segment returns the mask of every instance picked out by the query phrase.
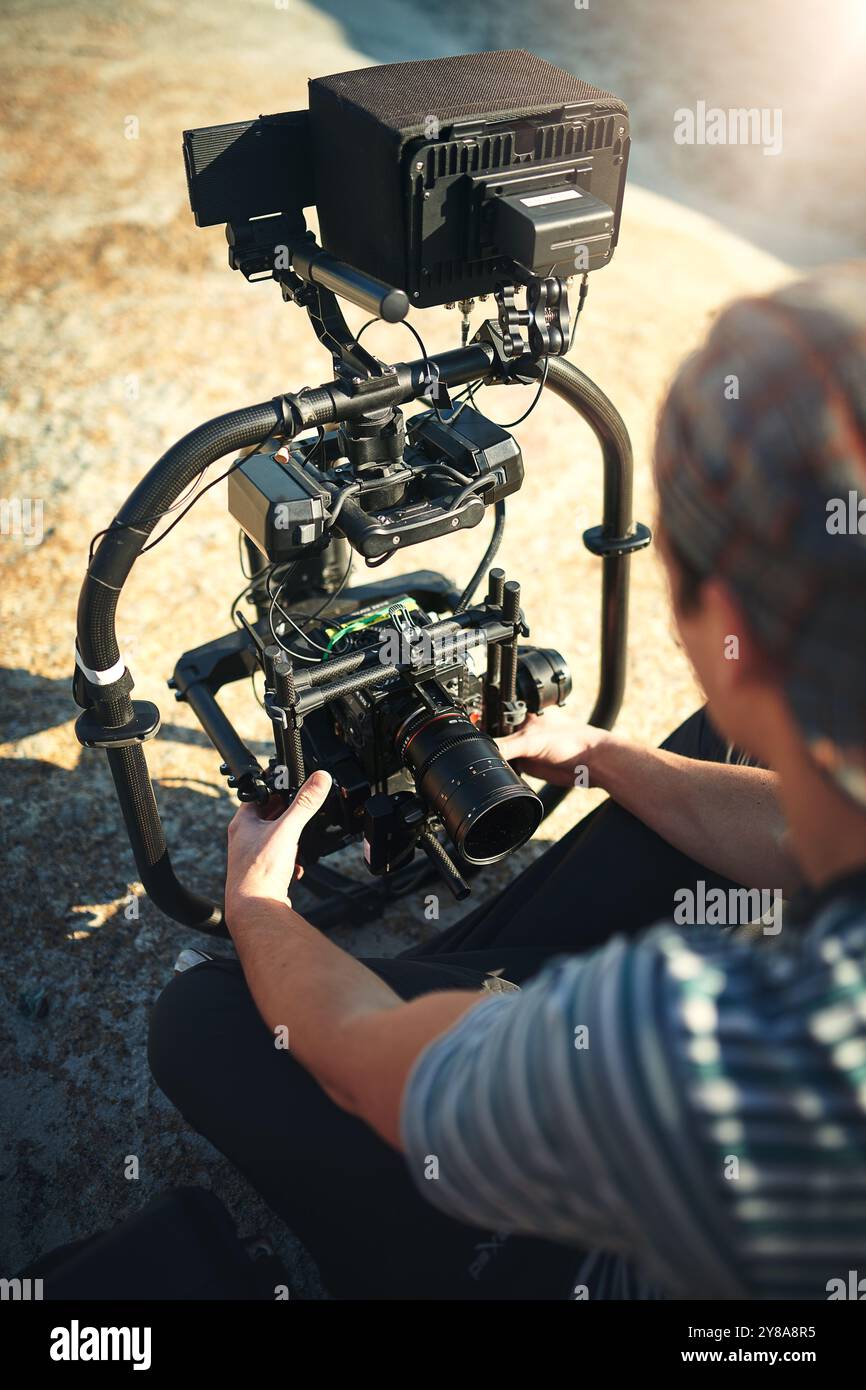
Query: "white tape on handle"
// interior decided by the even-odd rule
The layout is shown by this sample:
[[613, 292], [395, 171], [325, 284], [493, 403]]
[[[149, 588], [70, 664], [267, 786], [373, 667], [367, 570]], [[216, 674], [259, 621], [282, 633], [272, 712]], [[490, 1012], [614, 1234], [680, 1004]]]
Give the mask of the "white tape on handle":
[[122, 676], [126, 668], [121, 656], [112, 667], [102, 671], [96, 671], [89, 668], [85, 665], [76, 646], [75, 651], [75, 660], [77, 665], [91, 684], [99, 686], [107, 686], [112, 684]]

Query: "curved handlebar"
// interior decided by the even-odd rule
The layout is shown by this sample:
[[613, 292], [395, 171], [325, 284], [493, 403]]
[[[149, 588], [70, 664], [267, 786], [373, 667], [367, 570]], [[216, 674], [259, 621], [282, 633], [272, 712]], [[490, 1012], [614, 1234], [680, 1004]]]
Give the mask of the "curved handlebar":
[[[307, 428], [354, 418], [365, 412], [419, 398], [428, 388], [431, 363], [449, 387], [492, 376], [497, 370], [496, 353], [489, 343], [476, 344], [396, 367], [382, 383], [355, 396], [339, 381], [225, 414], [197, 427], [167, 451], [138, 484], [103, 536], [88, 567], [78, 603], [76, 698], [106, 737], [86, 741], [106, 747], [112, 775], [144, 890], [165, 913], [184, 924], [217, 934], [226, 932], [222, 908], [181, 885], [172, 867], [130, 695], [133, 683], [128, 670], [114, 678], [120, 659], [115, 630], [116, 609], [122, 587], [156, 522], [207, 466], [228, 453], [253, 446], [275, 434], [287, 439]], [[604, 464], [604, 520], [600, 531], [612, 541], [631, 535], [632, 453], [625, 425], [612, 404], [588, 377], [563, 359], [549, 359], [546, 384], [589, 422], [601, 444]], [[601, 667], [598, 694], [589, 722], [611, 728], [621, 704], [625, 678], [629, 553], [612, 545], [603, 558]], [[545, 787], [541, 794], [547, 811], [566, 794], [566, 789]], [[536, 363], [520, 364], [522, 374], [539, 376], [542, 369]]]

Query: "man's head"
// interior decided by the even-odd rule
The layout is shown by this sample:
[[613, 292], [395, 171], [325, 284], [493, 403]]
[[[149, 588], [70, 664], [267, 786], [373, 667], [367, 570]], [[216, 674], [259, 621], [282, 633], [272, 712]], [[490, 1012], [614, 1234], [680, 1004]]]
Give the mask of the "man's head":
[[866, 805], [866, 266], [835, 268], [769, 297], [739, 301], [722, 313], [705, 344], [680, 370], [660, 414], [655, 463], [659, 500], [659, 539], [670, 573], [675, 612], [682, 639], [707, 694], [714, 720], [732, 741], [771, 763], [780, 737], [796, 744], [855, 804]]

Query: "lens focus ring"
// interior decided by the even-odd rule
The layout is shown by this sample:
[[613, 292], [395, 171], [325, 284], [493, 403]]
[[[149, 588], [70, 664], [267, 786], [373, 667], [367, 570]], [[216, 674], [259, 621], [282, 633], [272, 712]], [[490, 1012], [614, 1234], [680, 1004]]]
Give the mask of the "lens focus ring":
[[420, 797], [439, 815], [461, 855], [470, 863], [491, 864], [500, 861], [530, 838], [543, 816], [542, 802], [509, 766], [490, 737], [476, 729], [464, 713], [454, 709], [431, 715], [421, 710], [402, 726], [397, 742], [402, 760], [412, 775]]

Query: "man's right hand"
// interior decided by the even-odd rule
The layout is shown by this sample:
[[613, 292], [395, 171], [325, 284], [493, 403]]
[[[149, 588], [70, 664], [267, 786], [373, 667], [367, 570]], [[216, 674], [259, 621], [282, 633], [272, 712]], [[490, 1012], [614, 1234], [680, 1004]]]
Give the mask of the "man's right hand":
[[560, 786], [601, 786], [594, 764], [594, 756], [600, 745], [610, 742], [613, 736], [609, 731], [594, 727], [578, 720], [559, 709], [550, 709], [543, 716], [531, 715], [516, 733], [496, 739], [500, 752], [518, 771]]

